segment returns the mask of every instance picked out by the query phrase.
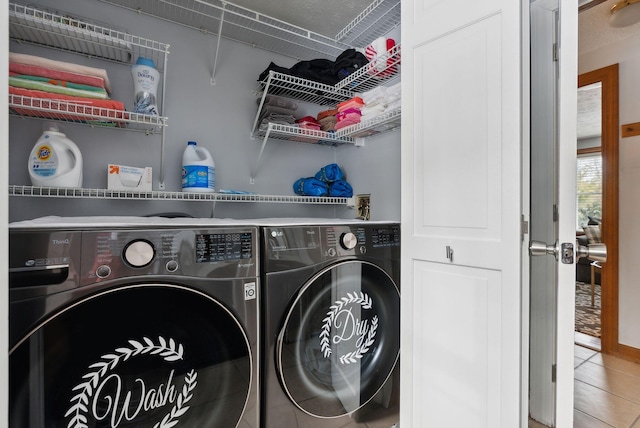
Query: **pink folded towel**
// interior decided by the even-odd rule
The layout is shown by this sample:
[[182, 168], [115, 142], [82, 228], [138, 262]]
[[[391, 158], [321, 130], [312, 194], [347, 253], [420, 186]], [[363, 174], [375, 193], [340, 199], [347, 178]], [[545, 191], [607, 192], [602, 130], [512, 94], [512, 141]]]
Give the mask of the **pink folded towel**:
[[[11, 106], [11, 109], [22, 115], [79, 121], [98, 120], [104, 120], [108, 118], [126, 119], [128, 116], [124, 109], [124, 103], [113, 100], [105, 100], [85, 98], [52, 93], [9, 86], [9, 93], [14, 95], [35, 98], [29, 105], [19, 97], [14, 97], [14, 104], [21, 105], [25, 105], [25, 108]], [[45, 109], [49, 109], [55, 106], [56, 113], [50, 113], [34, 110], [35, 105]], [[77, 113], [94, 116], [93, 117], [80, 116], [66, 113]], [[68, 105], [55, 103], [55, 101], [65, 101], [72, 104]], [[98, 112], [95, 108], [108, 109]]]
[[10, 62], [9, 65], [9, 71], [21, 75], [26, 75], [43, 77], [55, 80], [66, 81], [105, 89], [105, 83], [103, 78], [76, 73], [62, 71], [49, 69], [44, 67]]
[[54, 70], [86, 75], [101, 78], [104, 82], [104, 87], [110, 94], [111, 90], [111, 85], [106, 70], [82, 65], [58, 61], [36, 56], [11, 52], [9, 54], [9, 62], [46, 68]]

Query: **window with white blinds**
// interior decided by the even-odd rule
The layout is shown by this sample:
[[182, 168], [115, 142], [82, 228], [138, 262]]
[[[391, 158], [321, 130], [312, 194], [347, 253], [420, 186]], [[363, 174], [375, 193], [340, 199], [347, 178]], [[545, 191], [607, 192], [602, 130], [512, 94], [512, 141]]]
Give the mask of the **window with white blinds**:
[[579, 229], [588, 224], [589, 217], [600, 220], [602, 217], [602, 156], [600, 152], [580, 155], [577, 158], [577, 225]]

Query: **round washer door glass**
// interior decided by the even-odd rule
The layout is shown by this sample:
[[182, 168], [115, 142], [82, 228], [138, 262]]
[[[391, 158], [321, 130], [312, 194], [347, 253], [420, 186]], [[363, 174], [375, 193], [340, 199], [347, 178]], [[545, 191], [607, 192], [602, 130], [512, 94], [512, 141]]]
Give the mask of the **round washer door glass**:
[[302, 411], [314, 416], [324, 418], [339, 417], [357, 410], [371, 400], [380, 390], [393, 371], [399, 355], [400, 296], [398, 288], [390, 277], [376, 265], [359, 261], [348, 261], [326, 268], [308, 281], [297, 295], [286, 317], [277, 342], [277, 369], [282, 384], [289, 397]]
[[89, 297], [46, 321], [10, 353], [10, 427], [120, 428], [143, 427], [236, 427], [247, 403], [252, 377], [249, 343], [243, 329], [229, 310], [208, 296], [180, 286], [162, 285], [131, 285]]

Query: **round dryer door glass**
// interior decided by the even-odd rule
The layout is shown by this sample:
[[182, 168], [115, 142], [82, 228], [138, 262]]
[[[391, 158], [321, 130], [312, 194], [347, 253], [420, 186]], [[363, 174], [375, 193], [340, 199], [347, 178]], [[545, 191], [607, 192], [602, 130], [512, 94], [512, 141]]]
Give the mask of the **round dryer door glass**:
[[379, 392], [393, 371], [399, 355], [400, 296], [398, 288], [391, 278], [380, 268], [367, 262], [351, 261], [334, 265], [320, 272], [304, 285], [289, 310], [277, 342], [277, 369], [282, 385], [290, 398], [300, 409], [313, 416], [326, 418], [337, 417], [353, 412], [366, 404]]
[[231, 312], [208, 296], [180, 286], [164, 285], [130, 285], [84, 299], [45, 322], [10, 353], [10, 426], [17, 427], [117, 428], [146, 427], [236, 427], [247, 405], [252, 373], [249, 343], [243, 329]]

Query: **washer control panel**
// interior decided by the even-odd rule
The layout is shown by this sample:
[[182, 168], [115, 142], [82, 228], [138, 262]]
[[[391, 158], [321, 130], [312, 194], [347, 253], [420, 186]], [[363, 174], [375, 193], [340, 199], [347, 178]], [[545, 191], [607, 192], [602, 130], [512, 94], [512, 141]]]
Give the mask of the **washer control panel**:
[[229, 278], [257, 276], [257, 261], [258, 231], [256, 227], [225, 227], [206, 229], [178, 229], [82, 231], [82, 282], [89, 283], [103, 280], [146, 275], [171, 275], [204, 278]]

